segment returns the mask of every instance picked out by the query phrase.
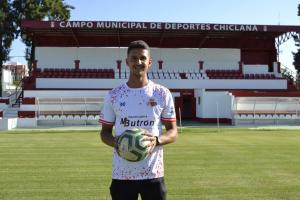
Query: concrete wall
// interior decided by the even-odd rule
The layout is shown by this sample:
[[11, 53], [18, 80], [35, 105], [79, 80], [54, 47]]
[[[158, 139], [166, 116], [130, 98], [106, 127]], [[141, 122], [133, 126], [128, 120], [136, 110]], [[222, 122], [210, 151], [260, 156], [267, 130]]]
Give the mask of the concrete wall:
[[[116, 60], [122, 60], [122, 68], [123, 70], [127, 69], [125, 60], [127, 48], [72, 48], [68, 47], [64, 48], [58, 47], [36, 47], [36, 58], [38, 61], [37, 66], [40, 68], [74, 68], [74, 60], [80, 60], [80, 68], [117, 68]], [[178, 71], [183, 70], [195, 70], [199, 69], [198, 61], [200, 60], [204, 61], [204, 66], [208, 69], [213, 67], [217, 68], [228, 67], [226, 68], [238, 69], [238, 61], [240, 61], [240, 49], [205, 49], [207, 48], [199, 49], [175, 49], [167, 48], [163, 49], [157, 48], [151, 48], [151, 54], [153, 59], [152, 70], [158, 70], [158, 61], [163, 59], [163, 69], [166, 70]]]
[[[235, 79], [200, 79], [202, 80], [194, 79], [155, 79], [154, 81], [172, 89], [197, 89], [201, 88], [212, 89], [287, 89], [287, 80], [282, 79], [274, 80], [261, 79], [257, 80], [241, 79], [233, 80]], [[108, 89], [113, 88], [127, 81], [126, 79], [80, 79], [56, 78], [58, 79], [50, 78], [37, 78], [36, 85], [37, 83], [37, 89], [49, 88], [84, 89]]]
[[97, 98], [104, 97], [106, 94], [108, 90], [84, 90], [86, 91], [78, 90], [69, 90], [65, 91], [59, 90], [50, 90], [45, 92], [45, 90], [25, 90], [24, 93], [24, 97], [28, 97], [45, 98], [82, 98], [86, 97], [87, 98]]
[[[196, 113], [196, 117], [199, 118], [218, 118], [216, 117], [222, 118], [226, 118], [231, 119], [232, 117], [232, 113], [233, 97], [227, 92], [216, 92], [200, 90], [196, 90], [195, 92], [195, 96], [197, 100]], [[200, 104], [198, 103], [198, 99], [200, 96]]]
[[267, 74], [268, 72], [268, 65], [244, 65], [244, 66], [243, 70], [244, 74]]

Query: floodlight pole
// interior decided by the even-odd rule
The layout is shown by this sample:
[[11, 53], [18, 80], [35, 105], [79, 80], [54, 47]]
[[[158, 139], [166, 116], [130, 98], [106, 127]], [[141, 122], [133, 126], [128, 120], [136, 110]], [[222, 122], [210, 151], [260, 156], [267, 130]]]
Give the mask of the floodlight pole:
[[179, 114], [179, 121], [180, 133], [182, 133], [182, 126], [181, 115], [181, 111], [180, 107], [178, 108]]
[[220, 127], [219, 122], [219, 106], [218, 102], [216, 102], [217, 116], [217, 122], [218, 132]]

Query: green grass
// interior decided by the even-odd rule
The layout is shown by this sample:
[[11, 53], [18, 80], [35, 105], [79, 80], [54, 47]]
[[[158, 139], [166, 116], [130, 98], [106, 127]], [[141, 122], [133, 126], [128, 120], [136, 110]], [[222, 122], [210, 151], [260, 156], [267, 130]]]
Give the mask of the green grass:
[[[165, 146], [165, 174], [169, 200], [190, 200], [194, 199], [221, 200], [255, 200], [259, 199], [264, 200], [287, 200], [300, 199], [300, 130], [264, 130], [232, 129], [226, 128], [219, 131], [213, 128], [191, 129], [186, 128], [174, 144]], [[110, 199], [109, 188], [111, 177], [111, 157], [112, 149], [101, 143], [97, 131], [46, 131], [39, 130], [22, 132], [13, 131], [7, 132], [0, 132], [0, 200], [96, 200]]]

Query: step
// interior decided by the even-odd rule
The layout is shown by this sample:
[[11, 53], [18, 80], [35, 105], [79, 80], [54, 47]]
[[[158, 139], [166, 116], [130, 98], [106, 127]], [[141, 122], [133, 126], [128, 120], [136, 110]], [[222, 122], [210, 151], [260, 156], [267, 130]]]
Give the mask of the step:
[[3, 117], [6, 118], [13, 118], [18, 117], [18, 111], [21, 109], [17, 108], [14, 108], [10, 107], [10, 108], [5, 109], [3, 113]]

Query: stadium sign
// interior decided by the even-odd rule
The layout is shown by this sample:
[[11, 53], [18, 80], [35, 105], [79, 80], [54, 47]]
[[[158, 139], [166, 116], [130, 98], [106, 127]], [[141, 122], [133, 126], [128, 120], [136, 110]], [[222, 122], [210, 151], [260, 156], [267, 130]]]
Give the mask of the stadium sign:
[[[157, 30], [176, 30], [199, 31], [253, 31], [251, 32], [259, 31], [258, 25], [252, 25], [230, 24], [218, 24], [196, 23], [172, 23], [150, 22], [128, 22], [106, 21], [62, 21], [56, 22], [52, 21], [50, 26], [53, 28], [75, 28], [98, 29], [134, 29]], [[267, 26], [263, 26], [263, 31], [267, 31]]]

